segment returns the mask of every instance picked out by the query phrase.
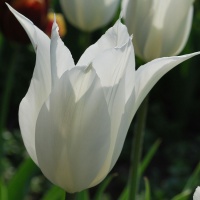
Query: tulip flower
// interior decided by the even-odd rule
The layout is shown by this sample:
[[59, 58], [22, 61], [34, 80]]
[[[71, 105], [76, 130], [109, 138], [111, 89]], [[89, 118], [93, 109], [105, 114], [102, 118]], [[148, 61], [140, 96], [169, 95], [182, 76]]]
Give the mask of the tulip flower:
[[194, 195], [193, 196], [193, 200], [200, 200], [200, 187], [198, 186], [195, 191]]
[[193, 0], [156, 0], [152, 1], [152, 0], [147, 1], [143, 0], [122, 0], [122, 6], [123, 16], [129, 31], [129, 33], [134, 35], [133, 39], [136, 55], [143, 59], [143, 60], [148, 61], [161, 57], [178, 55], [184, 47], [188, 39], [191, 28], [192, 21], [193, 15]]
[[157, 59], [142, 66], [136, 72], [135, 67], [135, 58], [132, 43], [132, 37], [129, 36], [126, 26], [122, 24], [119, 20], [94, 44], [89, 47], [83, 54], [77, 64], [75, 65], [70, 52], [67, 47], [65, 47], [58, 34], [58, 28], [56, 22], [53, 23], [51, 40], [29, 20], [9, 6], [10, 9], [25, 29], [31, 40], [36, 53], [36, 63], [35, 68], [28, 92], [20, 103], [19, 112], [19, 123], [24, 143], [28, 153], [44, 174], [51, 182], [72, 193], [77, 192], [96, 185], [103, 180], [113, 167], [119, 157], [129, 126], [136, 111], [148, 92], [163, 75], [180, 63], [200, 53], [199, 52], [182, 56], [170, 57]]
[[88, 0], [60, 0], [61, 7], [68, 21], [77, 28], [78, 28], [84, 31], [90, 32], [104, 26], [110, 22], [114, 16], [118, 7], [119, 7], [120, 0], [102, 0], [98, 1]]

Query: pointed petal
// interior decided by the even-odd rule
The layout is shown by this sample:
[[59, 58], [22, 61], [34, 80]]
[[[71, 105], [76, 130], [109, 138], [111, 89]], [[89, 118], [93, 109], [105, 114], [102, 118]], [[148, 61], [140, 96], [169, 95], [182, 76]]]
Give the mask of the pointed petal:
[[136, 101], [135, 108], [135, 112], [145, 97], [156, 83], [160, 78], [170, 70], [179, 64], [192, 57], [196, 55], [200, 54], [200, 52], [196, 52], [196, 53], [189, 54], [181, 56], [167, 57], [156, 59], [140, 67], [139, 68], [136, 72], [135, 78], [136, 76], [135, 85]]
[[105, 34], [94, 44], [92, 45], [87, 49], [86, 50], [79, 60], [77, 64], [77, 66], [88, 66], [92, 61], [92, 60], [104, 51], [111, 48], [120, 47], [127, 43], [129, 36], [126, 26], [125, 26], [118, 20], [115, 24], [114, 26], [107, 30]]
[[50, 42], [49, 38], [30, 21], [7, 4], [9, 8], [22, 25], [29, 36], [35, 49], [36, 53], [36, 63], [33, 75], [30, 86], [26, 95], [23, 99], [20, 104], [19, 111], [19, 122], [22, 135], [24, 143], [29, 154], [37, 165], [37, 158], [35, 148], [35, 130], [36, 120], [38, 116], [41, 107], [44, 102], [47, 98], [50, 92], [51, 85], [50, 64], [50, 54], [49, 56], [50, 48]]
[[38, 27], [35, 27], [33, 23], [27, 18], [18, 12], [14, 9], [7, 3], [6, 4], [10, 10], [15, 16], [25, 30], [29, 37], [31, 41], [35, 51], [36, 51], [38, 42], [37, 39], [37, 35], [35, 34], [37, 34], [35, 29], [38, 29], [37, 31], [40, 32], [42, 31], [37, 28]]
[[195, 191], [194, 195], [193, 196], [193, 200], [199, 200], [200, 198], [200, 187], [198, 186]]
[[[135, 72], [135, 61], [134, 52], [132, 44], [131, 38], [128, 38], [127, 43], [122, 46], [123, 47], [117, 48], [113, 48], [105, 51], [94, 59], [92, 62], [92, 64], [97, 73], [100, 78], [101, 83], [105, 90], [105, 94], [107, 101], [108, 105], [109, 103], [110, 97], [111, 97], [114, 86], [118, 84], [122, 77], [125, 75], [126, 77], [125, 79], [126, 83], [125, 83], [127, 87], [125, 87], [126, 100], [128, 99], [132, 90], [134, 86]], [[131, 82], [132, 84], [129, 83]]]
[[66, 70], [70, 70], [71, 68], [75, 66], [74, 61], [70, 52], [66, 46], [64, 44], [60, 38], [58, 31], [59, 29], [55, 19], [52, 27], [51, 40], [50, 50], [51, 54], [51, 67], [52, 81], [52, 85], [54, 85], [55, 81], [57, 81], [62, 75]]
[[37, 121], [36, 134], [36, 149], [40, 168], [47, 178], [55, 184], [58, 185], [69, 192], [77, 192], [89, 187], [89, 186], [94, 179], [101, 168], [107, 155], [110, 144], [110, 119], [104, 95], [99, 79], [94, 70], [90, 65], [87, 69], [77, 67], [65, 72], [53, 89], [48, 101], [42, 108]]

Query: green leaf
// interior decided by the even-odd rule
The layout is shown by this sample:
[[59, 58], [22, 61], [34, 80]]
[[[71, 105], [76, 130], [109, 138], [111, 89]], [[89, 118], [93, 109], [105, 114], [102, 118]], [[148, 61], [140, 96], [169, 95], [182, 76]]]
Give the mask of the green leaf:
[[128, 185], [127, 185], [122, 192], [119, 198], [117, 199], [120, 200], [127, 200], [129, 195], [129, 189]]
[[111, 181], [116, 175], [117, 174], [113, 174], [109, 176], [100, 184], [100, 186], [98, 188], [97, 193], [96, 191], [95, 198], [93, 199], [98, 200], [102, 200], [102, 199], [104, 192]]
[[77, 200], [90, 200], [89, 194], [88, 190], [84, 190], [84, 191], [78, 193], [76, 199]]
[[145, 156], [140, 165], [139, 172], [140, 177], [144, 172], [154, 156], [158, 149], [161, 143], [161, 140], [159, 139], [157, 139], [153, 145], [151, 147], [148, 152]]
[[29, 157], [28, 159], [27, 159], [25, 159], [13, 177], [10, 181], [8, 185], [8, 191], [9, 199], [24, 199], [24, 195], [27, 191], [32, 177], [34, 173], [35, 173], [40, 170], [38, 168]]
[[200, 162], [199, 162], [192, 174], [189, 178], [183, 190], [184, 191], [189, 189], [190, 191], [190, 189], [193, 190], [195, 186], [196, 187], [199, 183], [200, 175]]
[[[161, 143], [161, 140], [159, 139], [157, 139], [151, 147], [148, 152], [145, 156], [140, 165], [139, 170], [139, 176], [141, 176], [144, 172], [148, 166], [158, 149]], [[119, 198], [119, 200], [127, 200], [128, 198], [129, 193], [128, 188], [129, 186], [127, 185], [122, 192]]]
[[172, 198], [172, 200], [188, 200], [189, 197], [192, 191], [190, 190], [186, 190], [181, 193]]
[[56, 186], [52, 186], [46, 193], [42, 199], [43, 200], [60, 200], [65, 199], [65, 191], [62, 189]]
[[195, 186], [196, 187], [198, 185], [200, 176], [200, 162], [199, 162], [192, 174], [189, 178], [182, 192], [171, 199], [174, 200], [188, 200]]
[[150, 189], [150, 185], [148, 180], [145, 176], [144, 178], [145, 184], [145, 200], [150, 200], [151, 199], [150, 196], [151, 198]]
[[9, 200], [8, 197], [8, 193], [7, 188], [3, 181], [1, 179], [0, 182], [0, 199], [3, 200]]

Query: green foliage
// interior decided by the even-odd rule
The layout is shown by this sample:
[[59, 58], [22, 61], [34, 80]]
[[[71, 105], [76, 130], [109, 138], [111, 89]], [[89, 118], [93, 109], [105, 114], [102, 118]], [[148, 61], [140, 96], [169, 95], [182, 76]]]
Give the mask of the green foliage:
[[200, 162], [199, 162], [192, 174], [189, 178], [183, 190], [183, 191], [192, 190], [199, 184], [200, 176]]
[[159, 138], [158, 141], [157, 139], [153, 145], [152, 145], [142, 161], [140, 166], [139, 171], [140, 176], [142, 175], [150, 163], [154, 156], [158, 150], [159, 147], [161, 143], [161, 141]]
[[144, 178], [145, 184], [145, 200], [151, 200], [151, 195], [150, 188], [149, 179], [148, 181], [147, 177]]
[[188, 200], [190, 196], [191, 192], [191, 190], [186, 190], [177, 195], [173, 198], [171, 199], [174, 200]]
[[89, 191], [87, 190], [85, 190], [77, 194], [76, 200], [90, 200], [89, 193]]
[[[144, 172], [155, 155], [158, 150], [159, 147], [161, 143], [161, 140], [159, 139], [157, 140], [156, 140], [150, 148], [149, 150], [142, 161], [139, 168], [139, 175], [141, 176]], [[119, 198], [119, 200], [127, 200], [129, 195], [129, 185], [126, 185]], [[145, 180], [145, 187], [146, 191], [145, 196], [146, 194], [145, 198], [149, 198], [149, 199], [146, 200], [150, 200], [150, 189], [149, 183], [147, 178], [143, 179]]]
[[99, 186], [94, 199], [97, 200], [102, 200], [103, 195], [106, 189], [114, 177], [116, 177], [116, 174], [112, 174], [108, 176], [100, 185], [101, 186]]
[[192, 192], [193, 192], [194, 188], [197, 188], [195, 187], [199, 184], [200, 176], [200, 164], [199, 162], [192, 174], [189, 178], [182, 192], [174, 197], [174, 198], [171, 199], [174, 200], [189, 200], [190, 197]]
[[3, 200], [9, 200], [8, 197], [8, 191], [7, 187], [1, 179], [0, 181], [0, 199]]
[[52, 186], [46, 193], [42, 199], [40, 200], [61, 200], [65, 198], [65, 192], [60, 188], [56, 186]]
[[29, 188], [31, 178], [37, 171], [38, 173], [38, 168], [33, 162], [31, 159], [32, 158], [29, 158], [25, 159], [13, 177], [9, 182], [8, 187], [8, 191], [9, 199], [23, 199], [24, 196], [27, 192]]
[[126, 186], [120, 196], [118, 200], [127, 200], [129, 195], [129, 188], [130, 187]]

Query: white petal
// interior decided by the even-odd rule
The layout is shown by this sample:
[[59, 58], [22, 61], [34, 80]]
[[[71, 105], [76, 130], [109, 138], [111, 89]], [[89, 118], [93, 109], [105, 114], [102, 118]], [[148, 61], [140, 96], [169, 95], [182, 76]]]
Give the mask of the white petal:
[[35, 51], [37, 50], [38, 41], [37, 40], [37, 34], [36, 29], [39, 33], [40, 32], [42, 31], [40, 30], [36, 27], [34, 25], [30, 20], [18, 12], [14, 9], [8, 4], [6, 2], [6, 4], [10, 10], [14, 15], [20, 23], [25, 30], [29, 37], [31, 41]]
[[[159, 57], [168, 56], [173, 56], [178, 54], [183, 48], [188, 38], [190, 32], [193, 12], [192, 6], [193, 0], [175, 0], [177, 1], [169, 0], [164, 1], [156, 0], [123, 0], [122, 3], [123, 16], [125, 20], [125, 24], [128, 26], [129, 33], [134, 35], [133, 42], [136, 54], [138, 56], [144, 60], [148, 61]], [[176, 9], [178, 6], [180, 9]]]
[[29, 154], [36, 164], [38, 163], [36, 154], [35, 145], [35, 130], [36, 120], [38, 116], [41, 107], [47, 98], [50, 92], [51, 86], [50, 60], [49, 51], [50, 53], [50, 42], [49, 38], [30, 21], [11, 7], [8, 5], [9, 8], [13, 13], [25, 29], [31, 40], [36, 52], [36, 63], [33, 75], [30, 86], [26, 95], [23, 99], [20, 104], [19, 111], [19, 122], [22, 135], [26, 148]]
[[52, 81], [52, 85], [60, 78], [65, 71], [70, 69], [75, 66], [72, 56], [70, 52], [66, 46], [64, 44], [60, 38], [58, 31], [59, 29], [55, 19], [52, 27], [51, 40], [50, 50], [51, 54], [51, 67]]
[[[192, 20], [193, 11], [192, 6], [192, 2], [187, 0], [178, 0], [174, 1], [157, 1], [153, 8], [154, 15], [153, 20], [151, 23], [151, 27], [149, 31], [148, 36], [144, 50], [144, 56], [147, 61], [160, 57], [177, 55], [183, 48], [188, 38], [190, 32]], [[175, 9], [179, 6], [179, 10]], [[173, 24], [172, 22], [173, 19]]]
[[105, 161], [101, 167], [101, 169], [91, 184], [90, 187], [94, 186], [103, 180], [106, 176], [109, 173], [112, 160], [113, 152], [115, 147], [117, 135], [121, 120], [123, 114], [125, 109], [125, 76], [123, 76], [116, 86], [115, 84], [112, 88], [108, 88], [109, 97], [109, 101], [107, 102], [108, 106], [109, 113], [111, 120], [111, 132], [110, 136], [111, 138], [109, 150], [106, 155], [106, 157]]
[[37, 121], [36, 134], [36, 149], [40, 168], [48, 179], [57, 185], [69, 192], [75, 192], [80, 191], [88, 187], [94, 179], [101, 168], [104, 162], [108, 152], [110, 144], [110, 119], [103, 91], [98, 77], [91, 66], [86, 69], [77, 67], [65, 72], [61, 78], [54, 87], [49, 99], [49, 100], [42, 108]]
[[83, 1], [77, 0], [60, 0], [61, 6], [66, 17], [69, 21], [71, 23], [76, 27], [79, 28], [84, 31], [92, 31], [105, 25], [112, 19], [119, 5], [120, 0], [105, 0], [101, 1], [81, 0]]
[[196, 52], [196, 53], [189, 54], [181, 56], [168, 57], [156, 59], [140, 67], [139, 68], [136, 72], [136, 76], [135, 74], [136, 79], [135, 88], [136, 95], [135, 112], [145, 97], [156, 83], [161, 77], [174, 67], [188, 59], [196, 55], [200, 54], [200, 52]]
[[[101, 82], [104, 87], [105, 94], [111, 119], [111, 139], [112, 137], [110, 148], [107, 157], [106, 161], [103, 166], [102, 169], [94, 181], [91, 186], [93, 186], [100, 182], [112, 168], [121, 151], [128, 128], [130, 124], [129, 124], [133, 116], [128, 120], [127, 116], [125, 117], [127, 123], [124, 123], [124, 115], [128, 115], [129, 111], [125, 114], [127, 108], [126, 106], [127, 102], [134, 94], [134, 80], [135, 76], [134, 65], [135, 65], [134, 58], [134, 53], [131, 40], [129, 38], [129, 42], [121, 48], [117, 48], [110, 50], [105, 51], [102, 55], [93, 60], [93, 65], [97, 72], [100, 78]], [[117, 152], [113, 151], [117, 148]], [[121, 123], [123, 119], [123, 125]], [[119, 138], [121, 139], [119, 142]], [[118, 145], [118, 147], [115, 146]]]
[[118, 20], [115, 24], [114, 26], [107, 30], [105, 34], [94, 44], [92, 45], [88, 48], [86, 50], [78, 61], [77, 66], [85, 66], [89, 65], [92, 61], [93, 59], [106, 50], [109, 49], [123, 46], [128, 41], [129, 37], [126, 26], [125, 26]]
[[[111, 170], [115, 164], [122, 150], [123, 145], [128, 131], [129, 127], [134, 115], [133, 111], [133, 107], [135, 100], [135, 96], [133, 91], [132, 94], [129, 99], [124, 109], [124, 110], [123, 114], [117, 107], [116, 111], [113, 111], [113, 114], [117, 114], [119, 113], [123, 116], [119, 117], [117, 116], [112, 125], [112, 132], [111, 139], [112, 137], [110, 149], [105, 163], [104, 164], [98, 175], [94, 180], [90, 186], [94, 186], [101, 182], [105, 177]], [[120, 124], [115, 124], [118, 122]]]
[[[166, 17], [163, 32], [163, 45], [161, 55], [160, 57], [178, 55], [183, 49], [184, 48], [189, 36], [191, 29], [193, 17], [193, 6], [191, 1], [185, 0], [185, 2], [182, 2], [182, 0], [179, 0], [180, 3], [177, 6], [171, 5], [168, 10], [172, 18]], [[181, 8], [179, 9], [177, 14], [177, 7]], [[172, 24], [171, 19], [174, 19]]]
[[119, 157], [122, 150], [127, 133], [134, 116], [135, 113], [133, 111], [133, 106], [135, 102], [135, 96], [134, 92], [133, 92], [126, 105], [125, 110], [121, 118], [120, 125], [118, 129], [117, 137], [116, 140], [114, 148], [109, 171], [111, 170], [117, 161]]
[[134, 80], [135, 76], [134, 67], [135, 62], [134, 61], [134, 53], [131, 40], [129, 39], [127, 43], [123, 47], [119, 48], [115, 48], [105, 51], [94, 59], [92, 62], [92, 64], [96, 71], [100, 79], [102, 85], [106, 90], [106, 98], [109, 105], [109, 101], [111, 93], [112, 88], [119, 83], [120, 79], [123, 77], [126, 72], [127, 68], [132, 68], [132, 79]]
[[198, 186], [195, 191], [194, 195], [193, 196], [193, 200], [200, 200], [200, 187]]
[[135, 51], [137, 56], [143, 58], [143, 52], [145, 45], [148, 36], [152, 21], [153, 17], [152, 7], [153, 3], [153, 0], [133, 0], [135, 1], [127, 0], [123, 0], [122, 2], [123, 16], [124, 20], [129, 32], [129, 34], [133, 34], [133, 42]]

